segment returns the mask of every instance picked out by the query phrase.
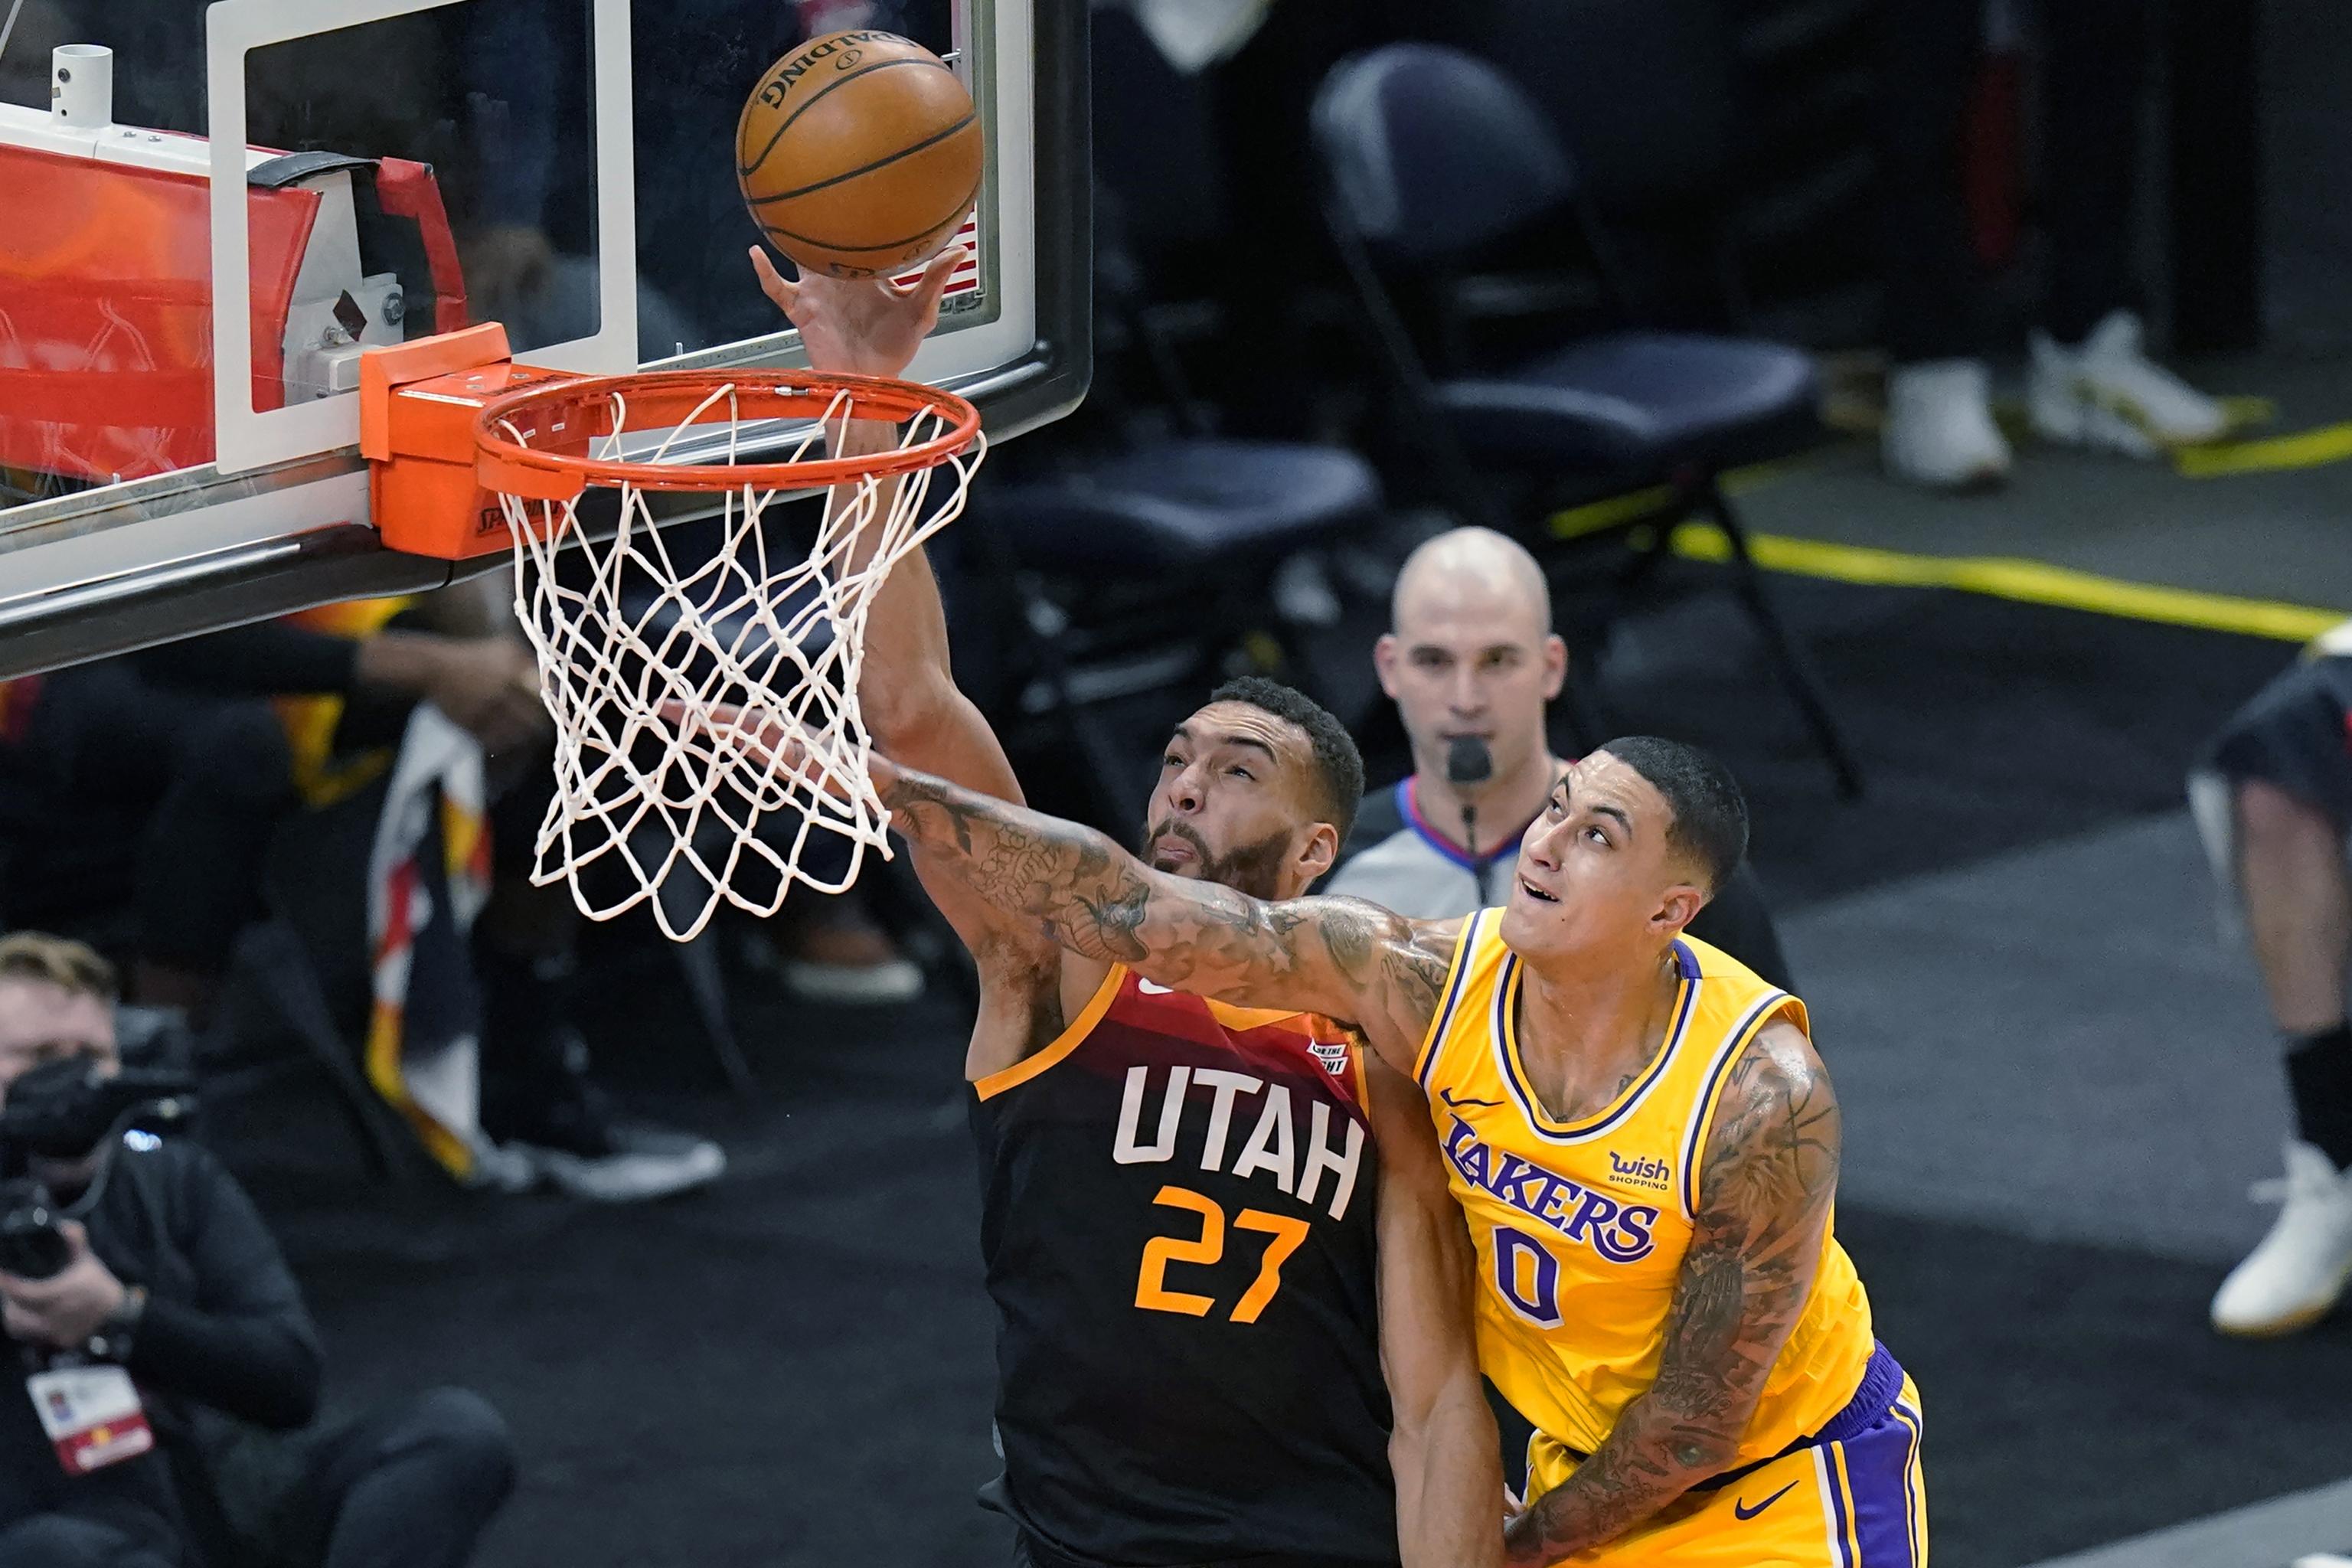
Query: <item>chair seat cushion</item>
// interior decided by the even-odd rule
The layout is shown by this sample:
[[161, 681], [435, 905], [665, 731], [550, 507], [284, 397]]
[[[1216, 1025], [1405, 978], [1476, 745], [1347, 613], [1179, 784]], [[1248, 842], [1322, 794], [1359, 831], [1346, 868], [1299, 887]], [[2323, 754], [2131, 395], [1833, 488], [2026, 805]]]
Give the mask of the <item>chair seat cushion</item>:
[[1472, 455], [1521, 468], [1561, 468], [1638, 479], [1662, 477], [1681, 467], [1716, 468], [1784, 454], [1807, 445], [1818, 432], [1818, 388], [1809, 356], [1787, 345], [1756, 340], [1630, 331], [1587, 340], [1535, 359], [1506, 376], [1461, 379], [1440, 384], [1436, 395]]
[[1381, 505], [1379, 480], [1366, 461], [1348, 451], [1312, 445], [1187, 437], [1147, 443], [1037, 480], [997, 489], [982, 479], [972, 501], [1006, 537], [1023, 564], [1055, 572], [1139, 573], [1200, 566], [1234, 556], [1276, 556], [1370, 521]]

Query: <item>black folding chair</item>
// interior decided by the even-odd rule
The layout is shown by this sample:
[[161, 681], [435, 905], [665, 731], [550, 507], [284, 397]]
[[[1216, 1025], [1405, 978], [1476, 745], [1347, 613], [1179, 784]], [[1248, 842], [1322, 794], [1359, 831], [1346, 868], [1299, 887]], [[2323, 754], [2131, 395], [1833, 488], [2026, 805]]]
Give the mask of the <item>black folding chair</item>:
[[[1654, 576], [1673, 525], [1698, 510], [1717, 524], [1727, 542], [1731, 584], [1775, 672], [1845, 797], [1860, 794], [1861, 774], [1800, 648], [1777, 614], [1753, 560], [1746, 531], [1719, 482], [1727, 469], [1801, 451], [1818, 440], [1818, 389], [1809, 358], [1796, 348], [1760, 340], [1625, 328], [1586, 337], [1495, 369], [1431, 360], [1391, 285], [1395, 279], [1433, 289], [1495, 243], [1565, 216], [1580, 236], [1620, 317], [1631, 315], [1612, 249], [1552, 121], [1522, 89], [1495, 67], [1456, 48], [1400, 43], [1346, 60], [1327, 78], [1315, 102], [1314, 132], [1328, 179], [1327, 216], [1408, 416], [1460, 512], [1521, 539], [1570, 590], [1588, 584], [1567, 569], [1619, 563], [1592, 610], [1602, 630]], [[1550, 523], [1564, 506], [1654, 490], [1656, 504], [1611, 510], [1603, 527], [1563, 540]], [[1601, 639], [1584, 638], [1588, 664]]]

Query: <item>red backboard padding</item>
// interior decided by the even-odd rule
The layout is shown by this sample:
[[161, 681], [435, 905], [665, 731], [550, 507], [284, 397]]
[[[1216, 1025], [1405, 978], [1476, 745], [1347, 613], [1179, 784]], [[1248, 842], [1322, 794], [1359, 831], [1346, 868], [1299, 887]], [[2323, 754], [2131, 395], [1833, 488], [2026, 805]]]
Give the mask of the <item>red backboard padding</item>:
[[[0, 145], [0, 190], [8, 194], [6, 220], [0, 224], [0, 465], [104, 482], [210, 463], [215, 455], [207, 182], [203, 178]], [[249, 191], [255, 407], [268, 410], [283, 404], [281, 341], [291, 292], [320, 205], [315, 191], [286, 189]]]

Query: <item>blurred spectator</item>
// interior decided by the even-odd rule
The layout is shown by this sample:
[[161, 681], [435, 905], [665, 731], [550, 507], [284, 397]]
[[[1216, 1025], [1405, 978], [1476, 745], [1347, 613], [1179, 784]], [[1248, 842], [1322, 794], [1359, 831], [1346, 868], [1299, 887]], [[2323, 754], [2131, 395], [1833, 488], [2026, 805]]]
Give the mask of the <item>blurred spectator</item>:
[[2285, 1178], [2275, 1189], [2284, 1206], [2263, 1242], [2228, 1277], [2211, 1303], [2212, 1322], [2224, 1333], [2263, 1337], [2295, 1331], [2315, 1322], [2336, 1306], [2352, 1278], [2352, 1031], [2347, 1027], [2347, 968], [2352, 968], [2352, 866], [2347, 866], [2347, 834], [2352, 832], [2352, 623], [2322, 638], [2315, 655], [2275, 681], [2236, 715], [2211, 748], [2208, 763], [2227, 791], [2225, 801], [2200, 787], [2200, 817], [2234, 876], [2272, 1014], [2281, 1035], [2296, 1132], [2284, 1144]]
[[[2171, 446], [2213, 439], [2226, 428], [2223, 410], [2146, 354], [2141, 319], [2133, 311], [2131, 197], [2137, 184], [2152, 45], [2150, 0], [2074, 0], [2043, 7], [2043, 200], [2049, 251], [2048, 284], [2038, 329], [2031, 334], [2028, 403], [2032, 429], [2049, 440], [2147, 458]], [[1887, 347], [1893, 358], [1881, 454], [1890, 474], [1928, 488], [1968, 488], [2005, 479], [2012, 455], [1990, 410], [1987, 370], [1978, 332], [1980, 290], [1962, 187], [1963, 124], [1986, 9], [1985, 0], [1916, 0], [1880, 5], [1883, 199]]]
[[[87, 879], [91, 861], [111, 855], [131, 860], [140, 1001], [181, 1009], [201, 1026], [222, 986], [237, 931], [260, 911], [263, 858], [280, 820], [299, 805], [334, 805], [382, 774], [416, 703], [431, 702], [481, 743], [501, 789], [491, 809], [497, 883], [473, 934], [482, 1015], [481, 1131], [525, 1158], [530, 1173], [578, 1195], [610, 1201], [659, 1197], [717, 1179], [724, 1153], [707, 1140], [621, 1120], [591, 1079], [571, 999], [577, 918], [563, 889], [533, 888], [529, 879], [532, 846], [547, 793], [547, 725], [531, 655], [473, 588], [419, 601], [379, 600], [227, 631], [11, 685], [0, 821], [6, 826], [12, 918], [47, 915], [37, 899], [48, 884]], [[96, 801], [140, 826], [128, 848], [103, 831], [59, 840], [52, 827]], [[365, 896], [362, 870], [340, 870], [354, 903]]]
[[[1373, 655], [1384, 691], [1395, 701], [1412, 748], [1414, 773], [1367, 796], [1325, 892], [1360, 897], [1412, 918], [1444, 919], [1507, 902], [1519, 841], [1568, 764], [1549, 750], [1544, 711], [1567, 675], [1568, 649], [1552, 629], [1549, 592], [1540, 566], [1522, 546], [1490, 530], [1461, 527], [1424, 542], [1408, 558], [1393, 589], [1391, 632], [1380, 639]], [[1772, 922], [1751, 869], [1744, 864], [1688, 927], [1690, 934], [1726, 952], [1777, 986], [1794, 989]]]
[[[353, 1419], [315, 1424], [322, 1364], [317, 1332], [273, 1239], [239, 1184], [195, 1144], [135, 1134], [74, 1161], [34, 1161], [31, 1174], [85, 1216], [65, 1224], [72, 1258], [61, 1272], [37, 1281], [0, 1274], [0, 1313], [28, 1372], [40, 1372], [58, 1352], [128, 1371], [158, 1447], [83, 1475], [68, 1475], [28, 1399], [0, 1399], [0, 1563], [37, 1568], [170, 1568], [269, 1563], [275, 1568], [459, 1568], [511, 1489], [516, 1461], [502, 1419], [475, 1394], [446, 1388], [382, 1405]], [[0, 1098], [37, 1066], [76, 1057], [118, 1070], [110, 967], [82, 943], [22, 931], [0, 940]]]

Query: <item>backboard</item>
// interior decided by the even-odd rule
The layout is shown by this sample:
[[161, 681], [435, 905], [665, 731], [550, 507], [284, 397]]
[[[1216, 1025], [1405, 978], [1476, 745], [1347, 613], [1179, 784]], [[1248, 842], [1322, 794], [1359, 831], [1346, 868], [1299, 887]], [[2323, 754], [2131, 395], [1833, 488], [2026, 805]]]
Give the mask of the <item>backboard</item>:
[[998, 441], [1060, 416], [1084, 394], [1089, 357], [1086, 5], [1043, 0], [221, 0], [203, 9], [163, 0], [26, 0], [0, 54], [0, 679], [335, 600], [437, 587], [468, 568], [386, 551], [376, 538], [358, 440], [357, 359], [363, 349], [497, 320], [530, 363], [593, 372], [802, 363], [796, 339], [756, 289], [745, 253], [758, 237], [736, 189], [730, 148], [737, 112], [764, 68], [806, 38], [848, 26], [910, 36], [952, 63], [971, 89], [987, 133], [988, 170], [963, 241], [974, 251], [911, 374], [974, 400]]

